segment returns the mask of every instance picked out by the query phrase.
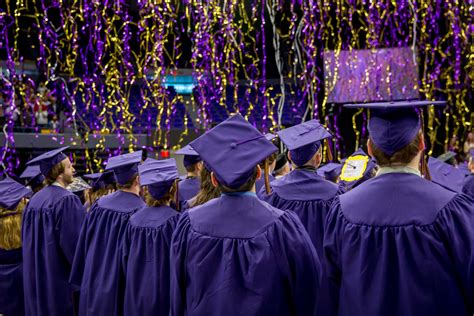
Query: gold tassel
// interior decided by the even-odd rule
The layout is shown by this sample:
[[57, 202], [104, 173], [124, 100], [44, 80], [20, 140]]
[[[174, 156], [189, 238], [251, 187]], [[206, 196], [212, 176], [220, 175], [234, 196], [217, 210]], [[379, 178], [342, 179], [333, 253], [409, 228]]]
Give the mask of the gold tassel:
[[269, 172], [269, 161], [267, 157], [264, 162], [264, 176], [265, 190], [267, 195], [270, 194], [270, 189]]

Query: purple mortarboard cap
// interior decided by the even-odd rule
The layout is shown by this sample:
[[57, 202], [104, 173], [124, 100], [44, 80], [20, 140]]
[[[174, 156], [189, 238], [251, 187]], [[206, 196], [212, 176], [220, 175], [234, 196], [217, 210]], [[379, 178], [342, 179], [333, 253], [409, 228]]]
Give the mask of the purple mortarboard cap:
[[0, 181], [0, 207], [10, 210], [12, 210], [15, 208], [22, 198], [31, 196], [33, 192], [30, 189], [8, 177]]
[[61, 148], [60, 148], [44, 153], [37, 157], [36, 157], [28, 162], [27, 165], [39, 165], [40, 170], [43, 175], [47, 176], [50, 170], [56, 165], [68, 157], [62, 152], [70, 147], [66, 146]]
[[202, 160], [198, 153], [192, 148], [188, 144], [179, 150], [175, 152], [175, 154], [180, 155], [184, 155], [183, 159], [183, 163], [186, 168], [195, 164], [201, 161]]
[[143, 164], [139, 166], [140, 182], [141, 186], [148, 186], [148, 191], [155, 199], [159, 199], [165, 195], [170, 189], [174, 181], [179, 178], [179, 175], [175, 159], [156, 160], [149, 158]]
[[317, 174], [326, 179], [335, 182], [335, 181], [339, 176], [341, 172], [343, 165], [339, 163], [334, 163], [330, 162], [322, 166], [317, 169]]
[[[340, 160], [343, 161], [343, 168], [340, 172], [345, 171], [341, 176], [340, 183], [347, 189], [353, 188], [371, 177], [372, 172], [377, 165], [376, 161], [371, 157], [365, 153], [362, 149], [359, 149], [346, 159]], [[351, 176], [354, 175], [356, 179], [344, 179], [344, 176], [346, 173]], [[361, 156], [366, 157], [365, 160], [354, 160], [351, 158], [357, 158]]]
[[27, 166], [19, 178], [22, 179], [30, 179], [35, 177], [41, 174], [41, 172], [39, 166], [40, 165], [31, 165]]
[[272, 133], [267, 133], [266, 135], [265, 133], [265, 138], [269, 141], [271, 141], [277, 137], [278, 136]]
[[290, 151], [290, 156], [293, 163], [299, 166], [303, 165], [311, 159], [321, 146], [321, 141], [332, 136], [327, 129], [316, 120], [313, 119], [278, 132], [277, 134]]
[[27, 179], [27, 180], [26, 184], [30, 186], [34, 189], [35, 188], [39, 185], [42, 184], [45, 179], [44, 175], [41, 173], [40, 166], [38, 165], [31, 165], [26, 167], [26, 168], [20, 176], [20, 179]]
[[232, 189], [237, 189], [248, 181], [258, 164], [277, 150], [276, 146], [269, 141], [256, 129], [239, 114], [232, 116], [215, 127], [192, 142], [190, 144], [199, 154], [208, 167], [215, 175], [218, 181], [222, 184]]
[[455, 157], [456, 157], [457, 154], [455, 152], [449, 151], [448, 151], [437, 157], [437, 159], [441, 161], [446, 162]]
[[446, 188], [456, 192], [462, 192], [462, 189], [465, 178], [465, 173], [451, 165], [433, 157], [429, 157], [428, 162], [428, 166], [430, 171], [431, 177], [432, 182], [436, 183]]
[[111, 184], [115, 183], [115, 177], [114, 172], [110, 171], [106, 171], [108, 172], [99, 173], [87, 174], [83, 176], [86, 179], [91, 180], [90, 182], [91, 186], [95, 189], [99, 189], [104, 188]]
[[366, 108], [372, 111], [368, 125], [370, 137], [374, 143], [381, 151], [390, 156], [412, 142], [417, 135], [421, 127], [421, 122], [416, 108], [432, 105], [443, 106], [447, 103], [444, 101], [402, 101], [398, 102], [386, 102], [355, 104], [347, 104], [343, 107], [352, 108]]
[[142, 157], [142, 150], [138, 151], [113, 157], [109, 158], [106, 168], [106, 171], [113, 170], [118, 184], [126, 184], [134, 175], [138, 173], [138, 166], [141, 161]]

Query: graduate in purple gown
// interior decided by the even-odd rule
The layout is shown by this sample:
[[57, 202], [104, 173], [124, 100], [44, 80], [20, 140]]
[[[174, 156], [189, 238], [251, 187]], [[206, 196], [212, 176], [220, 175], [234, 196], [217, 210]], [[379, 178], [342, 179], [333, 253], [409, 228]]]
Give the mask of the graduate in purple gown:
[[135, 152], [110, 158], [106, 167], [106, 171], [113, 170], [116, 178], [118, 190], [99, 199], [91, 208], [82, 227], [71, 273], [70, 281], [80, 292], [79, 315], [121, 315], [123, 310], [124, 284], [120, 258], [120, 250], [128, 219], [138, 210], [146, 205], [140, 195], [140, 188], [138, 168], [142, 158], [142, 151]]
[[318, 298], [321, 273], [320, 261], [308, 236], [298, 217], [292, 212], [281, 211], [258, 199], [255, 194], [255, 181], [262, 173], [257, 164], [277, 149], [239, 114], [231, 117], [191, 143], [193, 147], [211, 169], [213, 184], [220, 187], [223, 193], [221, 197], [189, 210], [182, 214], [172, 239], [171, 258], [171, 315], [213, 316], [218, 315], [315, 315], [315, 303]]
[[474, 201], [466, 195], [450, 191], [422, 177], [419, 168], [425, 146], [419, 115], [414, 107], [426, 105], [431, 102], [412, 102], [354, 105], [372, 108], [368, 125], [369, 134], [368, 151], [376, 160], [380, 167], [376, 176], [336, 199], [328, 215], [324, 240], [325, 257], [332, 301], [332, 315], [370, 316], [375, 315], [472, 315], [474, 308]]
[[333, 200], [337, 194], [342, 193], [336, 184], [326, 180], [317, 174], [316, 170], [320, 164], [322, 159], [322, 146], [321, 141], [332, 136], [324, 127], [315, 120], [311, 120], [278, 132], [280, 139], [289, 148], [289, 158], [296, 169], [285, 176], [271, 183], [271, 191], [268, 195], [260, 191], [261, 198], [273, 206], [283, 210], [292, 210], [297, 214], [305, 227], [320, 257], [322, 257], [323, 228], [327, 213]]
[[28, 198], [34, 193], [29, 189], [8, 177], [0, 182], [0, 314], [7, 316], [24, 316], [23, 274], [22, 261], [21, 222], [22, 214]]
[[88, 180], [91, 188], [85, 191], [85, 201], [84, 205], [87, 211], [100, 197], [113, 193], [116, 189], [115, 184], [115, 176], [112, 170], [107, 172], [87, 174], [83, 176]]
[[185, 168], [187, 172], [186, 178], [179, 182], [178, 189], [179, 200], [182, 206], [185, 200], [189, 200], [195, 196], [198, 192], [200, 187], [200, 179], [199, 175], [201, 170], [203, 166], [201, 157], [188, 145], [177, 151], [175, 154], [179, 155], [183, 155], [183, 163]]
[[147, 159], [143, 164], [139, 166], [140, 182], [144, 187], [146, 206], [132, 215], [128, 224], [122, 249], [123, 263], [126, 279], [124, 306], [124, 315], [168, 315], [170, 304], [170, 266], [169, 259], [171, 238], [180, 214], [170, 207], [170, 203], [174, 196], [176, 189], [176, 184], [175, 180], [179, 178], [178, 170], [174, 159], [159, 160]]
[[85, 215], [84, 209], [79, 198], [65, 188], [73, 181], [74, 169], [68, 157], [62, 152], [69, 147], [64, 147], [43, 154], [28, 162], [29, 165], [38, 164], [42, 173], [46, 179], [47, 186], [34, 195], [29, 202], [23, 214], [22, 230], [24, 273], [25, 315], [73, 315], [72, 288], [68, 283], [68, 279], [80, 229]]

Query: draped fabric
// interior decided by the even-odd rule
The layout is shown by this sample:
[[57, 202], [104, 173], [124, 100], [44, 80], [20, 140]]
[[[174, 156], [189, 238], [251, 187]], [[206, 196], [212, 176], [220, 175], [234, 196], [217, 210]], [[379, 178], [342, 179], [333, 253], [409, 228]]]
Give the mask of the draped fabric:
[[284, 212], [274, 208], [252, 195], [226, 195], [185, 212], [180, 219], [172, 239], [171, 258], [171, 315], [227, 315], [315, 315], [316, 303], [319, 293], [319, 282], [321, 278], [321, 265], [310, 239], [297, 216], [292, 212]]
[[127, 223], [131, 215], [145, 206], [143, 200], [135, 194], [119, 190], [101, 198], [91, 207], [81, 230], [70, 278], [70, 282], [80, 291], [79, 315], [121, 315], [123, 311], [124, 285], [124, 275], [121, 267], [120, 250]]
[[33, 196], [29, 202], [23, 214], [22, 230], [23, 256], [23, 277], [25, 301], [25, 315], [73, 315], [72, 294], [72, 288], [68, 283], [69, 276], [80, 229], [85, 215], [85, 211], [79, 198], [74, 194], [59, 186], [51, 185], [44, 188]]
[[122, 258], [125, 276], [124, 315], [168, 315], [170, 306], [170, 266], [169, 261], [171, 237], [179, 218], [179, 213], [167, 206], [160, 207], [147, 207], [132, 215], [128, 224], [122, 249]]
[[22, 250], [20, 247], [19, 249], [7, 250], [0, 249], [0, 314], [7, 316], [23, 316], [24, 314], [23, 274], [22, 257]]
[[334, 315], [472, 315], [474, 304], [474, 200], [466, 195], [452, 192], [412, 174], [391, 173], [378, 176], [336, 199], [328, 215], [325, 231], [324, 246], [332, 311]]

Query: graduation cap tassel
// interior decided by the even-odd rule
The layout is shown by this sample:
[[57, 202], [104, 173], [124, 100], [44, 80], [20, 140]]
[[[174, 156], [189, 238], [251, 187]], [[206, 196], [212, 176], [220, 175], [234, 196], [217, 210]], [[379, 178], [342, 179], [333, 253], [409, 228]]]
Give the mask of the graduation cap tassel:
[[176, 179], [174, 183], [175, 187], [175, 192], [174, 201], [176, 206], [176, 210], [179, 211], [180, 211], [180, 207], [179, 194], [179, 184], [178, 186], [179, 179]]
[[270, 194], [270, 189], [269, 172], [269, 161], [267, 157], [264, 162], [264, 174], [265, 190], [267, 195]]
[[430, 181], [432, 180], [431, 176], [427, 162], [425, 154], [423, 152], [423, 156], [421, 160], [421, 171], [424, 176], [424, 178]]
[[333, 157], [331, 149], [329, 144], [329, 140], [327, 139], [325, 140], [327, 160], [326, 162], [330, 162], [333, 161]]
[[[425, 153], [425, 151], [422, 152], [421, 165], [421, 173], [423, 174], [424, 178], [430, 181], [431, 181], [431, 175], [429, 171], [429, 170]], [[424, 114], [422, 109], [420, 112], [421, 131], [422, 131], [423, 135], [425, 130], [424, 125]]]

